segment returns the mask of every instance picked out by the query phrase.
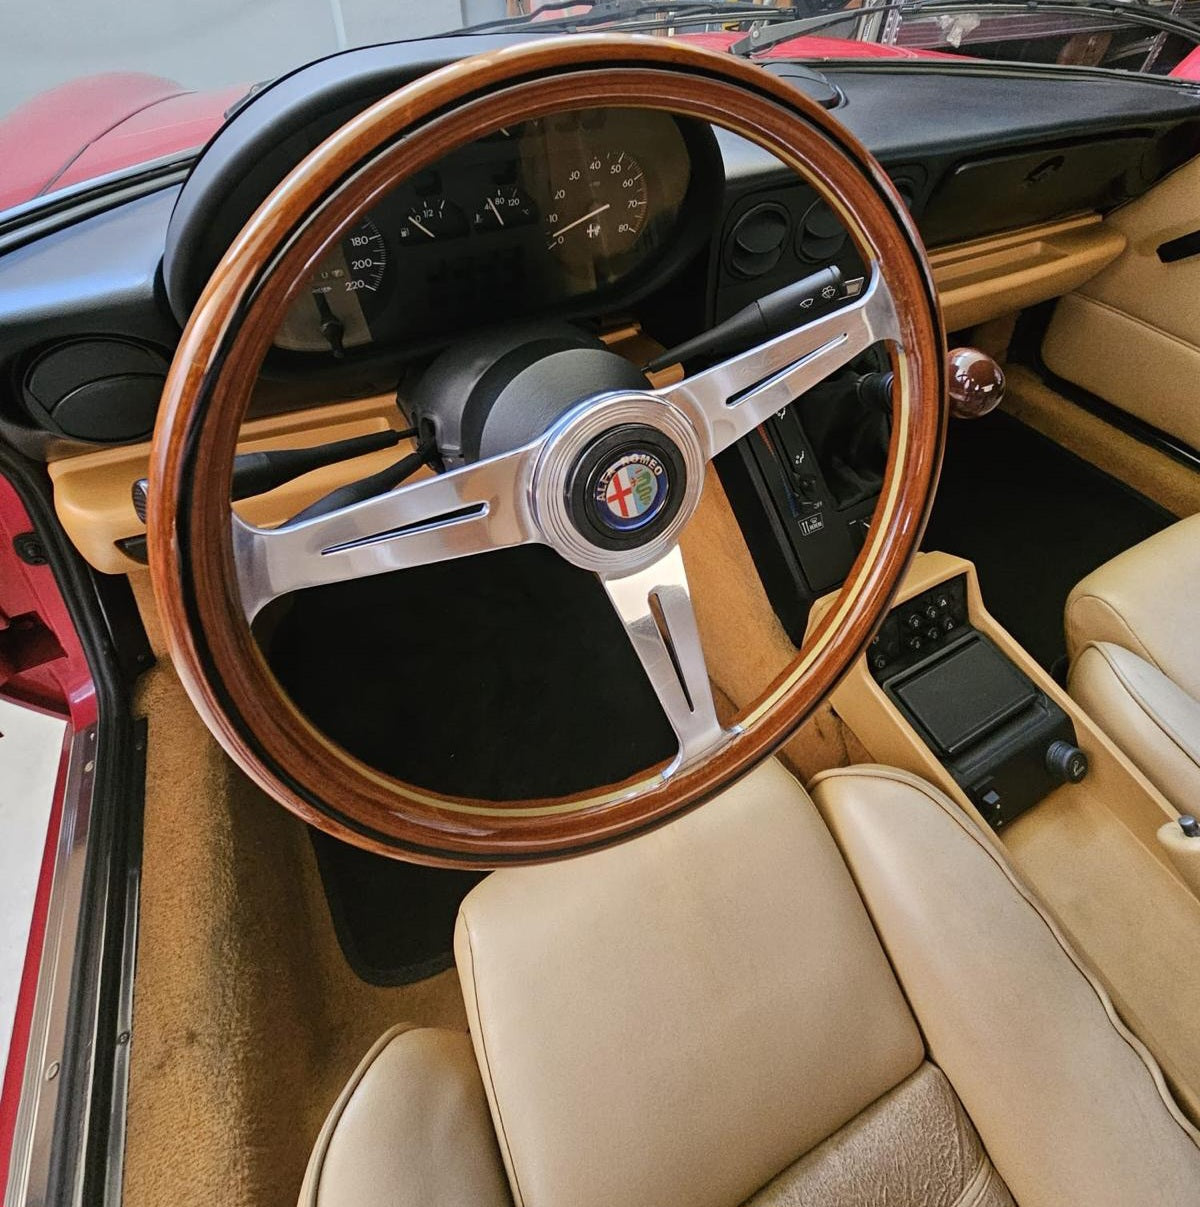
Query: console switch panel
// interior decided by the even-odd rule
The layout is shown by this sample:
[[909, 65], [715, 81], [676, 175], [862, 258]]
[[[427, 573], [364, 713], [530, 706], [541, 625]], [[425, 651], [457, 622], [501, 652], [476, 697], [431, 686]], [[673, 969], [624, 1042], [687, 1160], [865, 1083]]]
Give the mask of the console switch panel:
[[933, 653], [960, 637], [968, 625], [966, 585], [965, 575], [954, 579], [914, 597], [889, 613], [867, 651], [868, 666], [877, 682], [924, 661]]

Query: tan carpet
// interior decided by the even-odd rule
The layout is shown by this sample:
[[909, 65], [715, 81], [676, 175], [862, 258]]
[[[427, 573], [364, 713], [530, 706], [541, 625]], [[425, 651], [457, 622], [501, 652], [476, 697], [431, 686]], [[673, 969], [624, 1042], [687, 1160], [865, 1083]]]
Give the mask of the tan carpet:
[[[761, 694], [797, 653], [771, 606], [717, 475], [710, 471], [697, 515], [684, 532], [681, 543], [710, 676], [720, 704], [733, 704], [733, 711], [743, 710]], [[819, 707], [780, 752], [781, 760], [804, 782], [823, 769], [869, 760], [867, 750], [826, 704]]]
[[1030, 426], [1180, 517], [1200, 513], [1200, 474], [1115, 427], [1071, 402], [1022, 366], [1006, 366], [1008, 385], [1003, 409]]
[[294, 1204], [312, 1142], [329, 1107], [358, 1061], [376, 1037], [398, 1020], [466, 1028], [455, 972], [407, 988], [377, 989], [358, 980], [340, 956], [304, 826], [256, 789], [219, 750], [190, 705], [172, 669], [163, 662], [145, 678], [139, 702], [150, 723], [142, 890], [125, 1177], [125, 1207], [271, 1207]]

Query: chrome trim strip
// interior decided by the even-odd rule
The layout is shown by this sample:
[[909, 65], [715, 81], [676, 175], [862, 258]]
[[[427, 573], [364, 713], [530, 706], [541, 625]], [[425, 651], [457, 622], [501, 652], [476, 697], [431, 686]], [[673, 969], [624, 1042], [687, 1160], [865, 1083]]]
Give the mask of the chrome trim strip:
[[[51, 1172], [50, 1161], [62, 1078], [61, 1074], [76, 954], [93, 806], [98, 725], [94, 724], [71, 737], [68, 766], [29, 1041], [8, 1173], [4, 1207], [38, 1207], [47, 1202]], [[78, 1202], [82, 1191], [82, 1162], [69, 1201]], [[89, 1045], [88, 1085], [94, 1072], [95, 1043]], [[96, 1005], [92, 1003], [92, 1023], [94, 1027]]]

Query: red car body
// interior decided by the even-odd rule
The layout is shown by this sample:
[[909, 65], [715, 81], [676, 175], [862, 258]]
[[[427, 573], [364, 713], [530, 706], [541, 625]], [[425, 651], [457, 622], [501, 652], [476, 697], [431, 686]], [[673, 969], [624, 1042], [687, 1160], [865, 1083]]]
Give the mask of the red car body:
[[[0, 162], [6, 166], [0, 182], [0, 210], [85, 180], [203, 145], [221, 127], [228, 109], [248, 92], [248, 84], [206, 92], [192, 92], [165, 78], [139, 73], [106, 73], [80, 78], [41, 93], [0, 120]], [[833, 38], [799, 37], [770, 50], [767, 57], [787, 57], [900, 59], [950, 57], [931, 51], [920, 51]], [[685, 35], [688, 41], [724, 52], [743, 34], [721, 32]]]
[[208, 92], [191, 92], [164, 78], [138, 73], [107, 73], [76, 79], [34, 97], [0, 120], [0, 162], [6, 166], [0, 181], [0, 210], [78, 182], [201, 145], [222, 125], [226, 111], [248, 90], [244, 85]]
[[[0, 184], [0, 211], [24, 201], [85, 180], [203, 145], [221, 127], [228, 109], [249, 91], [247, 84], [205, 92], [192, 92], [165, 78], [139, 73], [105, 73], [77, 79], [40, 94], [0, 119], [0, 162], [6, 166]], [[772, 47], [760, 58], [905, 60], [963, 58], [942, 52], [819, 36], [802, 36]], [[723, 31], [682, 35], [687, 41], [723, 52], [745, 35]], [[1169, 73], [1175, 78], [1200, 80], [1200, 50], [1196, 48]]]

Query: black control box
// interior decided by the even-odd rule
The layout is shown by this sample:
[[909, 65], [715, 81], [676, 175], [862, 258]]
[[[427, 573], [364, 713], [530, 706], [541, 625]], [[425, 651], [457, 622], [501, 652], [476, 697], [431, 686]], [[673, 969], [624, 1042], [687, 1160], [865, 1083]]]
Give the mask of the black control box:
[[867, 651], [868, 666], [877, 682], [925, 660], [933, 653], [959, 637], [968, 625], [966, 576], [959, 576], [913, 598], [890, 612]]
[[1066, 781], [1077, 781], [1087, 774], [1087, 758], [1075, 746], [1075, 732], [1069, 716], [988, 638], [968, 624], [965, 577], [959, 577], [900, 605], [890, 613], [867, 655], [873, 677], [993, 828], [1000, 829]]

